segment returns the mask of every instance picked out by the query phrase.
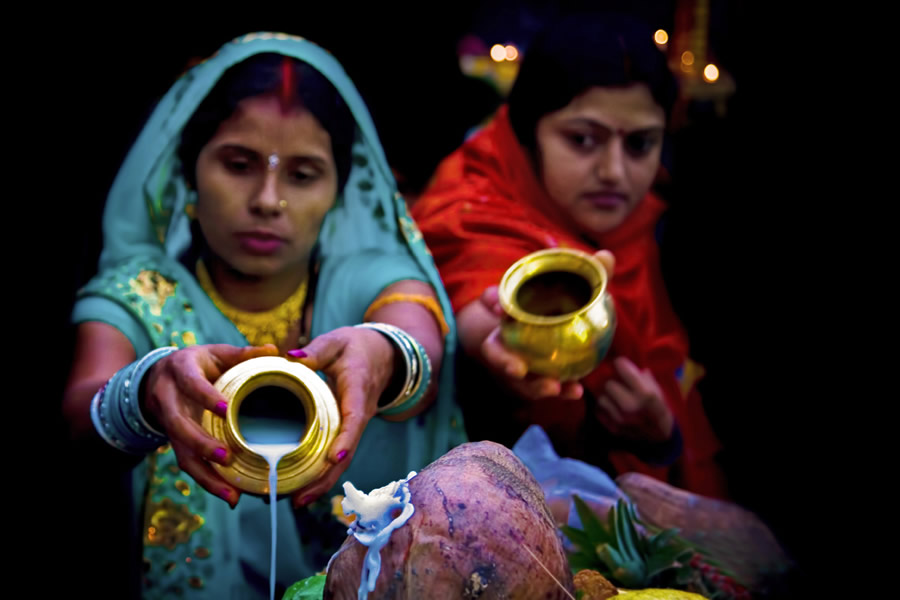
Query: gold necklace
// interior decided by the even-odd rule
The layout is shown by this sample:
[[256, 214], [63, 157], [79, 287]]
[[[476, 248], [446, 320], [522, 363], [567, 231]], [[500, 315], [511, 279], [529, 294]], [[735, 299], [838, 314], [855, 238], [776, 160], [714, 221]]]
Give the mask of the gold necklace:
[[251, 345], [258, 346], [269, 343], [279, 345], [287, 338], [289, 328], [300, 318], [307, 291], [307, 280], [303, 281], [297, 289], [281, 304], [269, 310], [261, 312], [248, 312], [232, 306], [225, 301], [217, 291], [202, 260], [198, 260], [196, 267], [198, 282], [217, 308], [228, 318], [245, 337]]

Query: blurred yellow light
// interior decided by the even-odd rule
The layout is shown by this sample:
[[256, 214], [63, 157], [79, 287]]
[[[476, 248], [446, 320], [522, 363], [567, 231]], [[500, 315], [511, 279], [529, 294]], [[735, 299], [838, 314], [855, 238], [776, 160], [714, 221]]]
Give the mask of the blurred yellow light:
[[704, 69], [703, 73], [704, 79], [708, 82], [713, 82], [717, 80], [719, 76], [719, 71], [717, 67], [713, 64], [708, 64]]
[[510, 61], [515, 61], [518, 57], [518, 52], [517, 48], [513, 45], [505, 45], [505, 58]]
[[666, 31], [662, 29], [658, 29], [654, 35], [654, 39], [657, 44], [663, 45], [668, 42], [668, 35]]
[[496, 62], [501, 62], [506, 59], [506, 50], [504, 46], [500, 44], [496, 44], [491, 47], [490, 54], [491, 58]]
[[694, 62], [694, 54], [690, 51], [686, 51], [682, 53], [681, 59], [683, 64], [688, 65], [692, 65]]

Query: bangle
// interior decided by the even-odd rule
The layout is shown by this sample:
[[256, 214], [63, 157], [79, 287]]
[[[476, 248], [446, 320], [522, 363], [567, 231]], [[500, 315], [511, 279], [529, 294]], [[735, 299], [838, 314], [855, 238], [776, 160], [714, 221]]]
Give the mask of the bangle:
[[449, 328], [439, 304], [434, 297], [417, 294], [393, 293], [386, 296], [376, 299], [369, 307], [366, 311], [363, 318], [365, 320], [369, 319], [376, 310], [387, 304], [398, 302], [411, 302], [419, 304], [423, 306], [430, 311], [438, 323], [442, 336], [446, 336], [449, 332]]
[[387, 404], [378, 409], [378, 414], [391, 415], [401, 413], [406, 411], [421, 401], [430, 386], [432, 373], [432, 366], [426, 351], [416, 339], [400, 328], [385, 323], [367, 322], [355, 326], [376, 330], [386, 336], [400, 350], [407, 368], [406, 379], [397, 397]]
[[139, 399], [142, 378], [155, 363], [178, 349], [174, 347], [164, 347], [152, 351], [140, 359], [116, 372], [93, 397], [90, 408], [91, 418], [95, 428], [102, 439], [108, 444], [122, 451], [134, 454], [146, 454], [167, 442], [166, 436], [151, 426], [140, 412]]

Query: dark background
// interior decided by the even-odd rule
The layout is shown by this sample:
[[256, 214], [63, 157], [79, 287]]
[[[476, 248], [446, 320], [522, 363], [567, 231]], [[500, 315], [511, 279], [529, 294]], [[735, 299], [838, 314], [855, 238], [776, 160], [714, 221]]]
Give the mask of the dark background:
[[[293, 7], [259, 6], [261, 16], [181, 15], [179, 19], [102, 14], [56, 15], [37, 52], [31, 53], [28, 103], [39, 112], [27, 159], [38, 165], [25, 222], [47, 223], [36, 227], [41, 245], [52, 249], [39, 263], [20, 259], [18, 267], [39, 291], [40, 318], [22, 323], [23, 335], [32, 335], [36, 323], [41, 339], [51, 340], [52, 359], [22, 360], [25, 399], [49, 432], [40, 447], [38, 472], [22, 479], [44, 493], [27, 503], [39, 514], [24, 533], [26, 548], [59, 557], [58, 566], [78, 590], [88, 584], [98, 598], [128, 586], [127, 515], [116, 500], [124, 487], [114, 475], [90, 468], [90, 458], [69, 445], [58, 408], [72, 354], [73, 328], [67, 323], [75, 291], [93, 274], [101, 242], [100, 222], [104, 197], [122, 159], [156, 102], [192, 59], [207, 56], [229, 39], [251, 31], [270, 30], [302, 35], [326, 47], [342, 62], [369, 105], [390, 161], [412, 190], [424, 183], [439, 160], [459, 145], [466, 130], [488, 115], [497, 103], [489, 88], [458, 73], [456, 44], [465, 33], [482, 34], [488, 44], [514, 42], [523, 48], [534, 31], [559, 8], [572, 9], [580, 3], [469, 2], [424, 8]], [[719, 64], [735, 78], [737, 87], [722, 118], [708, 104], [694, 104], [689, 122], [673, 135], [671, 150], [672, 183], [666, 191], [671, 206], [663, 236], [664, 269], [674, 305], [691, 334], [694, 355], [709, 371], [701, 387], [709, 415], [726, 448], [723, 457], [736, 501], [762, 515], [801, 566], [801, 586], [824, 550], [812, 540], [819, 512], [811, 508], [832, 493], [823, 472], [835, 464], [819, 422], [820, 398], [810, 379], [809, 309], [801, 292], [809, 277], [806, 265], [814, 248], [794, 240], [800, 182], [791, 177], [784, 150], [793, 138], [772, 120], [788, 102], [786, 89], [760, 56], [777, 57], [783, 50], [766, 29], [777, 16], [749, 14], [744, 1], [713, 2], [710, 42]], [[595, 2], [591, 4], [627, 10], [672, 33], [675, 2]]]

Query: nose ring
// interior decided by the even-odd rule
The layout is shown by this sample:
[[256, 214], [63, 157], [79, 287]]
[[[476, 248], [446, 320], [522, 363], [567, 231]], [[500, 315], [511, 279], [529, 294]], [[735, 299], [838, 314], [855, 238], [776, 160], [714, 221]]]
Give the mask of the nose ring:
[[287, 201], [283, 200], [279, 200], [278, 205], [282, 208], [286, 208], [288, 204]]

